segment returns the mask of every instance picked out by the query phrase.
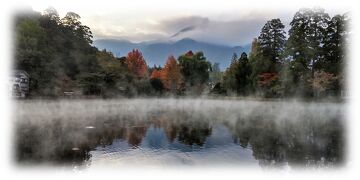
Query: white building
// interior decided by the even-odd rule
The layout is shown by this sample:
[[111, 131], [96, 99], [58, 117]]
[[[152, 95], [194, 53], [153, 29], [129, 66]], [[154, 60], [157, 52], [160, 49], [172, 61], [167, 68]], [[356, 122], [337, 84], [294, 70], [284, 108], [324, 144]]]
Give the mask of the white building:
[[27, 96], [29, 92], [29, 75], [26, 71], [20, 70], [14, 70], [12, 73], [10, 80], [10, 87], [11, 95], [14, 97], [21, 97], [23, 98]]

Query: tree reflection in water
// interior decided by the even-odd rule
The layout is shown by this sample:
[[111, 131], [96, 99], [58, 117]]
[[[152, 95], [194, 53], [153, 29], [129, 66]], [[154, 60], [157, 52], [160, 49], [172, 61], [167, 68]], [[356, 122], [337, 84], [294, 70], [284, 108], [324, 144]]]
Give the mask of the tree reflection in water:
[[254, 157], [259, 160], [261, 166], [275, 166], [287, 163], [292, 166], [299, 166], [303, 165], [308, 166], [315, 166], [338, 165], [344, 162], [344, 143], [343, 124], [339, 121], [340, 117], [324, 121], [309, 118], [303, 121], [292, 121], [288, 119], [280, 122], [273, 119], [266, 119], [262, 117], [255, 117], [252, 119], [245, 119], [239, 118], [236, 122], [234, 126], [228, 126], [234, 137], [234, 141], [238, 143], [243, 147], [249, 147], [252, 149]]
[[[289, 117], [279, 120], [273, 115], [250, 114], [242, 116], [238, 115], [232, 117], [224, 115], [232, 112], [224, 109], [210, 112], [214, 114], [209, 116], [201, 112], [187, 111], [176, 109], [164, 111], [150, 111], [145, 116], [129, 115], [101, 116], [90, 119], [69, 119], [53, 118], [49, 120], [44, 120], [40, 123], [25, 119], [18, 119], [16, 126], [16, 159], [18, 163], [43, 163], [85, 165], [91, 163], [91, 152], [98, 147], [106, 148], [116, 140], [127, 142], [130, 150], [142, 147], [144, 139], [150, 131], [154, 131], [151, 127], [162, 130], [168, 144], [174, 144], [178, 143], [185, 146], [173, 146], [180, 150], [185, 147], [193, 151], [201, 151], [195, 147], [209, 148], [211, 144], [206, 140], [211, 136], [217, 136], [212, 133], [214, 127], [223, 126], [228, 127], [223, 131], [228, 131], [233, 137], [233, 144], [252, 150], [253, 158], [259, 161], [260, 167], [275, 167], [287, 164], [293, 167], [302, 166], [331, 166], [343, 164], [344, 158], [344, 126], [340, 115], [332, 116], [328, 119], [320, 119], [316, 116], [309, 114], [303, 114], [303, 120], [293, 120]], [[164, 146], [159, 148], [169, 148]], [[152, 141], [161, 141], [156, 139]]]

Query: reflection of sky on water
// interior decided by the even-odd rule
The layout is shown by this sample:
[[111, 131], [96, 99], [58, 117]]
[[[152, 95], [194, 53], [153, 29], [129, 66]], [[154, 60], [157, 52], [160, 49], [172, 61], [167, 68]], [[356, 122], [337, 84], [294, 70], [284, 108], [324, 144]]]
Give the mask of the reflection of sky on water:
[[92, 156], [91, 160], [91, 166], [104, 165], [117, 165], [121, 166], [134, 165], [140, 164], [145, 165], [208, 165], [234, 164], [241, 165], [254, 166], [258, 165], [258, 161], [252, 156], [252, 152], [249, 148], [244, 148], [235, 143], [227, 127], [221, 124], [216, 124], [212, 126], [213, 130], [211, 135], [206, 140], [204, 146], [192, 145], [192, 146], [183, 144], [177, 140], [170, 142], [165, 133], [164, 128], [154, 127], [153, 125], [148, 128], [145, 136], [141, 144], [137, 147], [133, 147], [123, 140], [117, 139], [110, 145], [103, 147], [99, 146], [94, 150], [90, 152]]

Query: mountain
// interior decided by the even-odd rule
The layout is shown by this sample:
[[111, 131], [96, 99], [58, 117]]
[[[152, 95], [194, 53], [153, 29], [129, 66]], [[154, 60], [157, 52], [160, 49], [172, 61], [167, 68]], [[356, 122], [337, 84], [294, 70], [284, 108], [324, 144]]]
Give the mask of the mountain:
[[163, 66], [166, 60], [169, 55], [173, 55], [177, 58], [178, 56], [187, 52], [187, 51], [192, 50], [193, 52], [200, 51], [204, 52], [207, 60], [213, 63], [216, 62], [220, 63], [220, 68], [223, 70], [229, 66], [233, 53], [237, 53], [238, 55], [243, 52], [249, 53], [250, 49], [250, 44], [243, 47], [239, 46], [234, 47], [203, 42], [196, 41], [192, 39], [186, 38], [181, 40], [173, 42], [172, 41], [166, 42], [149, 42], [133, 43], [126, 40], [104, 39], [95, 40], [93, 45], [99, 49], [105, 49], [113, 53], [116, 57], [126, 56], [127, 53], [133, 49], [138, 49], [142, 52], [145, 59], [147, 63], [151, 68], [154, 64]]

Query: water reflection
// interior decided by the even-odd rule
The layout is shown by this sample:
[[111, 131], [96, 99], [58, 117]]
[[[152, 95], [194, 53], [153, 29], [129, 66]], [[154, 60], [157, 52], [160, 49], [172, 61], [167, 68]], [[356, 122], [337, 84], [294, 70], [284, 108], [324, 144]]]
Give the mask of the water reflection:
[[234, 137], [234, 141], [245, 147], [251, 147], [254, 158], [258, 159], [261, 166], [276, 165], [283, 165], [284, 163], [288, 163], [292, 166], [304, 165], [307, 166], [322, 166], [339, 164], [343, 162], [344, 146], [343, 127], [339, 120], [340, 117], [327, 120], [328, 121], [320, 121], [317, 119], [308, 119], [298, 122], [286, 121], [278, 122], [257, 117], [253, 119], [238, 119], [234, 126], [228, 126]]
[[[106, 160], [105, 155], [111, 154], [113, 158], [117, 159], [126, 157], [128, 161], [136, 161], [138, 156], [142, 156], [144, 162], [154, 157], [158, 158], [167, 154], [173, 156], [175, 151], [179, 159], [172, 159], [173, 164], [199, 164], [203, 163], [224, 164], [249, 164], [254, 161], [262, 167], [282, 167], [288, 165], [292, 167], [303, 166], [327, 167], [340, 165], [344, 160], [344, 130], [341, 112], [332, 111], [325, 118], [317, 113], [304, 112], [298, 116], [303, 118], [292, 120], [296, 117], [288, 116], [279, 120], [278, 112], [271, 106], [256, 106], [259, 114], [241, 113], [239, 107], [233, 109], [216, 107], [217, 110], [199, 112], [186, 110], [177, 108], [164, 110], [159, 109], [147, 111], [143, 116], [130, 113], [126, 114], [110, 113], [106, 115], [102, 114], [88, 118], [73, 117], [68, 115], [66, 119], [56, 116], [43, 120], [40, 115], [26, 116], [27, 112], [18, 117], [16, 127], [16, 157], [18, 164], [39, 163], [67, 164], [89, 166], [96, 164], [96, 159]], [[168, 162], [169, 158], [157, 161]], [[151, 157], [143, 157], [147, 152]], [[35, 122], [35, 118], [42, 119]]]

